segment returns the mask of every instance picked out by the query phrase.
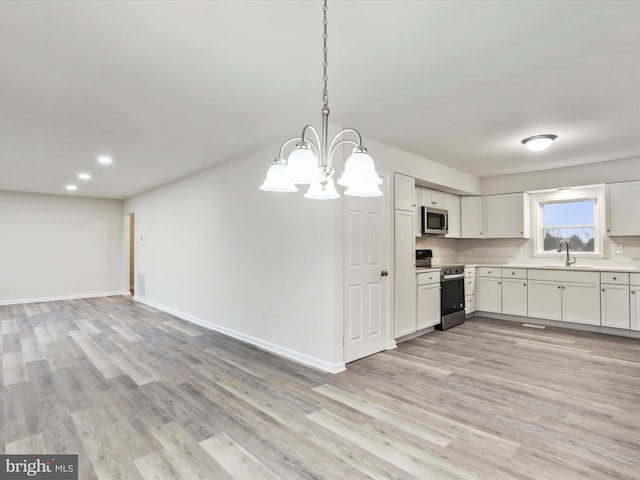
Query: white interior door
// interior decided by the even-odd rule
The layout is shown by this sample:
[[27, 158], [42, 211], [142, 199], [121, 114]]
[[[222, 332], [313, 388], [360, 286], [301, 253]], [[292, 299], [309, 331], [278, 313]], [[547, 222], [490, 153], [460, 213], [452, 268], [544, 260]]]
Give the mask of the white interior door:
[[346, 237], [345, 248], [345, 284], [344, 361], [349, 362], [376, 353], [385, 349], [388, 326], [387, 298], [390, 278], [383, 273], [387, 271], [386, 260], [386, 243], [387, 236], [384, 197], [366, 198], [345, 197], [345, 233]]

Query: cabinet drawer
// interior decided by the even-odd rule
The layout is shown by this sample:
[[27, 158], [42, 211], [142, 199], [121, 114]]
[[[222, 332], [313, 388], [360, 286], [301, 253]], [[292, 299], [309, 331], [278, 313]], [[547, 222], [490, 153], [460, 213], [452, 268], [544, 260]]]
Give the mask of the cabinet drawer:
[[502, 268], [502, 278], [526, 279], [526, 269], [517, 269], [519, 268], [514, 269]]
[[614, 284], [629, 285], [629, 273], [609, 272], [601, 272], [601, 283]]
[[632, 273], [631, 275], [630, 273], [630, 284], [633, 285], [640, 285], [640, 274], [636, 273]]
[[484, 277], [501, 277], [502, 273], [501, 274], [502, 269], [501, 268], [489, 267], [479, 267], [479, 276]]
[[464, 272], [465, 278], [474, 277], [475, 277], [476, 272], [476, 268], [474, 267], [465, 267], [465, 271]]
[[433, 272], [417, 273], [417, 285], [425, 285], [435, 283], [440, 283], [440, 274], [441, 273], [438, 271]]
[[470, 278], [465, 278], [464, 285], [464, 289], [465, 295], [474, 295], [476, 290], [476, 278], [474, 277], [468, 277]]

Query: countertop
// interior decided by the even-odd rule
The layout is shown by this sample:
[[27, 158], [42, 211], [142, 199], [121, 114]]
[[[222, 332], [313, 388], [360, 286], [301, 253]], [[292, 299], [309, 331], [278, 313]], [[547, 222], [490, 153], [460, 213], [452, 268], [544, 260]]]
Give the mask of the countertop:
[[[572, 266], [568, 267], [561, 265], [546, 265], [524, 264], [465, 264], [465, 267], [478, 267], [501, 268], [516, 268], [542, 270], [578, 271], [597, 272], [623, 272], [636, 273], [640, 272], [639, 268], [632, 266], [626, 267], [604, 266], [584, 266], [573, 264]], [[421, 273], [436, 272], [440, 270], [440, 267], [435, 266], [433, 267], [416, 267], [416, 273]]]

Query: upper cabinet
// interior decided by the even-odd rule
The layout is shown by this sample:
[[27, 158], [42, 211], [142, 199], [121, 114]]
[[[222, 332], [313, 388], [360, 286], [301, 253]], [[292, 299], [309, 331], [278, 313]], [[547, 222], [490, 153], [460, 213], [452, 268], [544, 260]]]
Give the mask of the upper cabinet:
[[461, 198], [461, 234], [462, 238], [486, 238], [486, 234], [484, 216], [484, 198], [480, 196], [465, 196]]
[[515, 194], [493, 195], [485, 197], [486, 201], [485, 207], [486, 215], [486, 228], [487, 238], [529, 238], [529, 213], [530, 209], [529, 204], [529, 195], [526, 193], [513, 193]]
[[606, 184], [607, 227], [606, 230], [608, 236], [629, 236], [640, 235], [640, 181], [631, 181], [629, 182]]
[[448, 211], [448, 234], [445, 235], [446, 238], [461, 238], [461, 198], [457, 195], [446, 193], [441, 193], [444, 197], [443, 204], [443, 208]]
[[395, 209], [414, 212], [417, 205], [415, 195], [415, 178], [397, 173], [395, 173], [394, 178], [395, 204]]
[[466, 196], [461, 198], [461, 238], [529, 238], [529, 195], [525, 193], [484, 196]]

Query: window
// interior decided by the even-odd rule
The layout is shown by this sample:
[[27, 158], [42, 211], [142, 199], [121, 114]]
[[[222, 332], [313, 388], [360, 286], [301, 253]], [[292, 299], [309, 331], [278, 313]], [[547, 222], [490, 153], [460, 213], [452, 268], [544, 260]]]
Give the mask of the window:
[[533, 217], [534, 225], [534, 246], [536, 255], [557, 255], [557, 248], [561, 241], [568, 241], [572, 253], [585, 256], [602, 256], [603, 234], [604, 227], [600, 224], [605, 220], [602, 212], [604, 196], [604, 190], [603, 186], [593, 187], [575, 188], [570, 190], [537, 192], [532, 192], [534, 213]]
[[555, 251], [559, 243], [564, 240], [568, 242], [572, 251], [589, 252], [594, 252], [596, 227], [595, 220], [595, 212], [596, 202], [594, 198], [589, 200], [573, 201], [547, 202], [542, 204], [543, 232], [542, 230], [544, 252]]

